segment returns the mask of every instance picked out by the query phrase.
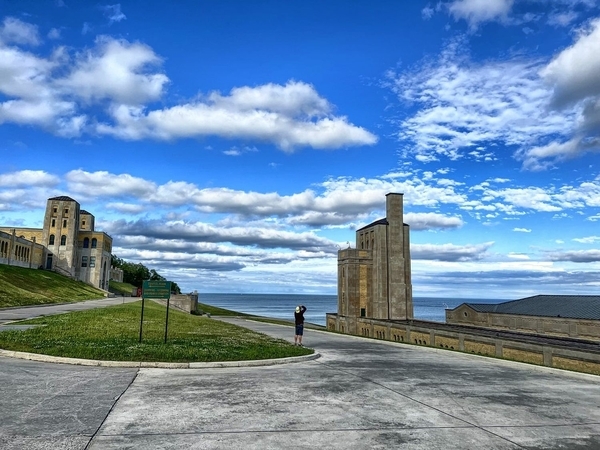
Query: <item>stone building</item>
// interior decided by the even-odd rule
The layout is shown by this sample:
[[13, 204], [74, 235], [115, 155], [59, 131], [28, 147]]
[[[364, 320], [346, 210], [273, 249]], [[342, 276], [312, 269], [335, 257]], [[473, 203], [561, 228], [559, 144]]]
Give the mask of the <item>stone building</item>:
[[112, 238], [106, 233], [95, 230], [95, 217], [90, 213], [81, 209], [78, 202], [66, 195], [48, 199], [42, 229], [28, 228], [0, 227], [0, 263], [33, 268], [43, 268], [56, 271], [75, 279], [83, 281], [101, 289], [107, 290], [110, 277]]
[[364, 330], [359, 330], [357, 319], [400, 320], [413, 319], [413, 313], [409, 237], [409, 226], [403, 223], [403, 194], [391, 193], [386, 195], [386, 217], [376, 221], [356, 231], [356, 247], [338, 251], [338, 313], [335, 319], [335, 330], [354, 334], [369, 334]]
[[542, 335], [583, 339], [600, 340], [600, 296], [582, 295], [537, 295], [530, 297], [496, 304], [464, 303], [453, 309], [446, 310], [446, 323], [451, 324], [506, 330]]
[[600, 375], [600, 348], [597, 343], [600, 338], [600, 296], [538, 296], [498, 305], [465, 304], [446, 312], [446, 323], [418, 320], [413, 318], [413, 309], [408, 225], [403, 223], [403, 194], [387, 194], [386, 199], [386, 218], [374, 222], [356, 231], [356, 247], [338, 251], [338, 312], [326, 314], [327, 330], [397, 342], [463, 352]]

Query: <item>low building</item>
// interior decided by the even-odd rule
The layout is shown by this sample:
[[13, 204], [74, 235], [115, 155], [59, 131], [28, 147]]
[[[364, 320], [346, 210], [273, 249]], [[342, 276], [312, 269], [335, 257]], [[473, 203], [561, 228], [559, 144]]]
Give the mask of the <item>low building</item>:
[[66, 195], [48, 199], [42, 228], [0, 227], [0, 263], [32, 268], [41, 268], [52, 270], [75, 279], [83, 281], [104, 290], [108, 289], [112, 252], [112, 239], [107, 233], [95, 230], [95, 217], [90, 213], [81, 209], [78, 202]]
[[578, 295], [537, 295], [530, 297], [496, 304], [464, 303], [453, 309], [446, 310], [446, 323], [451, 324], [489, 328], [552, 336], [583, 339], [600, 340], [600, 296]]

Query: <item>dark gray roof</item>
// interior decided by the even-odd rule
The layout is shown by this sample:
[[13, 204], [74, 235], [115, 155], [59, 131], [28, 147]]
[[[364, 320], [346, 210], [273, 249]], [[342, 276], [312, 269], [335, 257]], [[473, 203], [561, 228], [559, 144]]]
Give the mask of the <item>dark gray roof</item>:
[[359, 231], [372, 227], [376, 225], [389, 225], [387, 218], [382, 218], [384, 219], [380, 219], [357, 230], [358, 231]]
[[496, 304], [464, 303], [476, 311], [481, 312], [490, 312], [494, 313], [548, 317], [557, 317], [581, 319], [600, 320], [600, 296], [582, 295], [538, 295], [530, 297]]
[[80, 210], [80, 215], [92, 215], [91, 213], [85, 210]]
[[[389, 225], [389, 223], [387, 220], [387, 218], [383, 218], [373, 222], [357, 230], [358, 231], [359, 231], [378, 225]], [[405, 224], [403, 224], [407, 226], [409, 225]]]
[[77, 201], [71, 198], [72, 197], [64, 196], [59, 196], [51, 198], [48, 200], [66, 201], [70, 201], [75, 202]]

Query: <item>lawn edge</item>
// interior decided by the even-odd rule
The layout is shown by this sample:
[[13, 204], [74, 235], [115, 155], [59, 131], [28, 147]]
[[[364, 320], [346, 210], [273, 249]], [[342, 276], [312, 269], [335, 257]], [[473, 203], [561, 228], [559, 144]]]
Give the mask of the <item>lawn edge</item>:
[[0, 349], [0, 356], [34, 361], [85, 366], [128, 368], [152, 368], [175, 369], [203, 369], [216, 368], [269, 366], [309, 361], [321, 357], [320, 353], [316, 352], [312, 354], [292, 357], [258, 360], [234, 361], [177, 363], [169, 362], [147, 362], [125, 361], [109, 361], [62, 357]]

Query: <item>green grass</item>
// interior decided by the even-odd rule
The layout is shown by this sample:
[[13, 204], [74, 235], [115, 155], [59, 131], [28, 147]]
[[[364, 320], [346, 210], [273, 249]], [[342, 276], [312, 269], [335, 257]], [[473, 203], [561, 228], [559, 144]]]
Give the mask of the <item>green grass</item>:
[[229, 316], [250, 317], [254, 316], [247, 314], [225, 309], [201, 303], [198, 303], [198, 310], [205, 314], [210, 314], [216, 316]]
[[136, 287], [128, 283], [118, 282], [110, 279], [109, 283], [109, 287], [112, 293], [113, 292], [118, 293], [127, 296], [131, 296], [134, 291]]
[[80, 281], [76, 281], [64, 276], [50, 271], [24, 268], [0, 264], [0, 308], [6, 307], [36, 305], [42, 304], [75, 302], [92, 299], [103, 298], [104, 292]]
[[[246, 317], [246, 318], [261, 322], [274, 324], [288, 326], [295, 326], [294, 319], [287, 320], [256, 316], [216, 307], [206, 304], [198, 303], [198, 310], [205, 314], [208, 313], [215, 316], [235, 316]], [[326, 330], [326, 327], [319, 325], [305, 322], [305, 328], [320, 329]]]
[[294, 346], [286, 341], [277, 339], [207, 317], [190, 315], [173, 310], [169, 310], [169, 331], [167, 344], [164, 344], [165, 316], [165, 307], [146, 300], [144, 310], [143, 343], [138, 343], [139, 333], [141, 302], [132, 303], [110, 307], [50, 316], [24, 321], [19, 323], [46, 325], [22, 331], [0, 331], [0, 348], [10, 350], [76, 358], [119, 361], [202, 362], [248, 360], [278, 358], [311, 354], [313, 350]]

